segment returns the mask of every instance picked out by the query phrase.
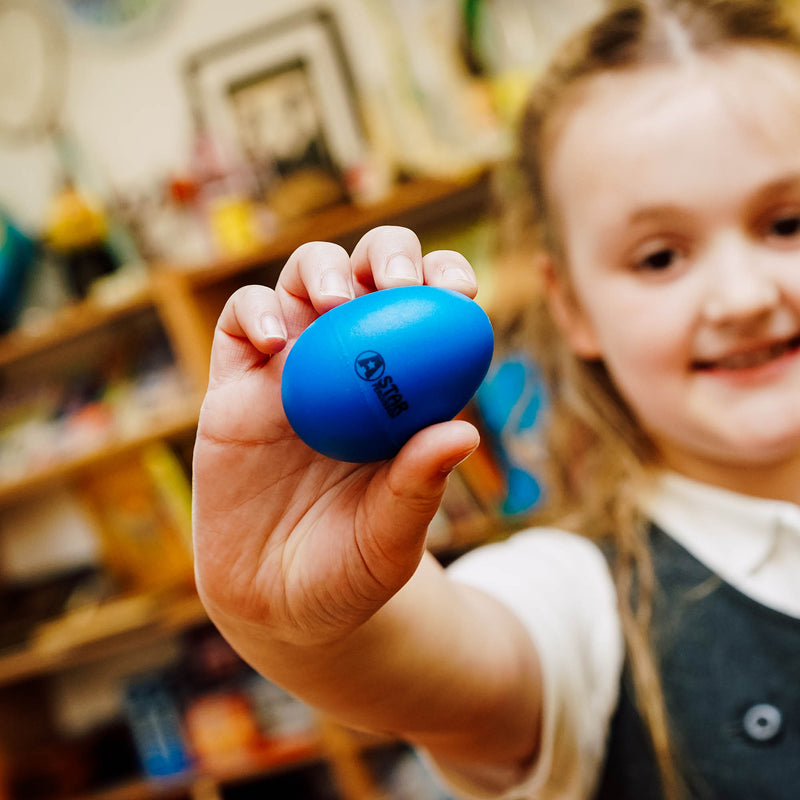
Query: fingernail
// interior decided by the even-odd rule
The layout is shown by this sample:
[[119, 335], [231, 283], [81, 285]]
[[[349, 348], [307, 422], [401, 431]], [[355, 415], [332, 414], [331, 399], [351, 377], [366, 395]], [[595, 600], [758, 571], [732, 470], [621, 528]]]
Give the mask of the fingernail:
[[474, 283], [474, 278], [467, 270], [460, 266], [454, 265], [452, 266], [444, 266], [442, 269], [442, 276], [449, 281], [461, 281], [469, 283]]
[[268, 339], [285, 339], [287, 335], [286, 329], [280, 320], [276, 317], [270, 314], [266, 314], [260, 318], [260, 325], [263, 336]]
[[386, 273], [387, 277], [398, 279], [413, 281], [417, 280], [417, 271], [413, 261], [408, 257], [404, 255], [395, 255], [387, 262]]
[[325, 295], [348, 298], [352, 298], [352, 293], [349, 285], [345, 277], [340, 273], [334, 270], [328, 270], [322, 274], [320, 282], [320, 290], [321, 294]]

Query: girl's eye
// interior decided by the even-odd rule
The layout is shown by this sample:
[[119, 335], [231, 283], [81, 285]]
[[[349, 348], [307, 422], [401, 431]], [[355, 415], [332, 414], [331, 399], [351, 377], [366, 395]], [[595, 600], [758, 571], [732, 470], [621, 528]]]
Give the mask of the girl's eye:
[[647, 271], [662, 271], [672, 267], [679, 258], [679, 254], [674, 248], [662, 248], [651, 253], [638, 261], [637, 269]]
[[772, 221], [769, 226], [768, 231], [770, 235], [781, 238], [789, 238], [797, 236], [800, 232], [800, 215], [797, 214], [793, 215], [786, 215], [778, 218]]

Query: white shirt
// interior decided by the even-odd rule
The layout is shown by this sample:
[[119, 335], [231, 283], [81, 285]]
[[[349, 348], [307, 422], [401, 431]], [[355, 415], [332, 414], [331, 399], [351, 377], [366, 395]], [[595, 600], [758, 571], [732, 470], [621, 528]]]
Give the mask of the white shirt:
[[[624, 649], [615, 591], [607, 562], [596, 546], [579, 536], [559, 530], [542, 528], [523, 531], [501, 543], [485, 546], [463, 557], [448, 569], [452, 577], [488, 592], [513, 609], [531, 634], [539, 654], [543, 683], [543, 734], [541, 756], [525, 783], [506, 796], [539, 800], [590, 798], [602, 767], [610, 719], [617, 704]], [[732, 585], [763, 604], [800, 619], [800, 508], [792, 503], [755, 498], [704, 485], [675, 474], [663, 475], [656, 490], [641, 503], [648, 516], [687, 550]]]

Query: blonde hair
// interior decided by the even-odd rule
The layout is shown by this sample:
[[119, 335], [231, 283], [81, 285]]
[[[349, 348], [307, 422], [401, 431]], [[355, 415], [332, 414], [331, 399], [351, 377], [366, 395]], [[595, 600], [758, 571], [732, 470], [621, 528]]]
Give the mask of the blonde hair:
[[[521, 329], [526, 345], [532, 347], [550, 388], [548, 459], [549, 516], [563, 525], [599, 540], [613, 541], [613, 567], [638, 707], [650, 734], [665, 796], [676, 799], [684, 792], [670, 736], [660, 679], [649, 637], [655, 578], [648, 547], [647, 527], [635, 503], [658, 463], [656, 450], [619, 394], [602, 362], [582, 360], [569, 351], [541, 295], [524, 313]], [[517, 251], [544, 250], [554, 255], [556, 264], [565, 259], [559, 231], [547, 191], [544, 169], [548, 142], [559, 113], [568, 115], [567, 99], [576, 97], [574, 90], [595, 75], [651, 64], [670, 64], [735, 45], [770, 45], [800, 52], [800, 39], [780, 3], [763, 0], [635, 0], [613, 3], [605, 15], [581, 33], [561, 50], [530, 96], [521, 120], [516, 174], [524, 181], [502, 187], [516, 198], [505, 230]], [[560, 279], [570, 285], [566, 267], [561, 263]]]

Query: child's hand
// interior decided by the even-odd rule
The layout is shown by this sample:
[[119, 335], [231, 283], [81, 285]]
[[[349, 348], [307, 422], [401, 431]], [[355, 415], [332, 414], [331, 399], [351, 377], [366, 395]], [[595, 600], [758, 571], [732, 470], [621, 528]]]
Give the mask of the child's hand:
[[282, 410], [280, 387], [286, 349], [317, 316], [357, 295], [394, 286], [425, 283], [455, 289], [473, 298], [477, 290], [474, 272], [461, 254], [441, 250], [422, 257], [419, 241], [407, 228], [383, 227], [366, 234], [350, 256], [336, 244], [312, 243], [302, 246], [288, 260], [274, 291], [261, 286], [246, 286], [231, 297], [221, 315], [214, 338], [209, 385], [199, 423], [194, 462], [194, 536], [198, 588], [214, 618], [254, 623], [269, 640], [305, 645], [329, 643], [360, 626], [411, 578], [422, 556], [427, 527], [438, 506], [448, 472], [477, 446], [477, 431], [465, 422], [453, 421], [429, 427], [412, 438], [393, 461], [362, 465], [335, 462], [314, 452], [295, 436]]

